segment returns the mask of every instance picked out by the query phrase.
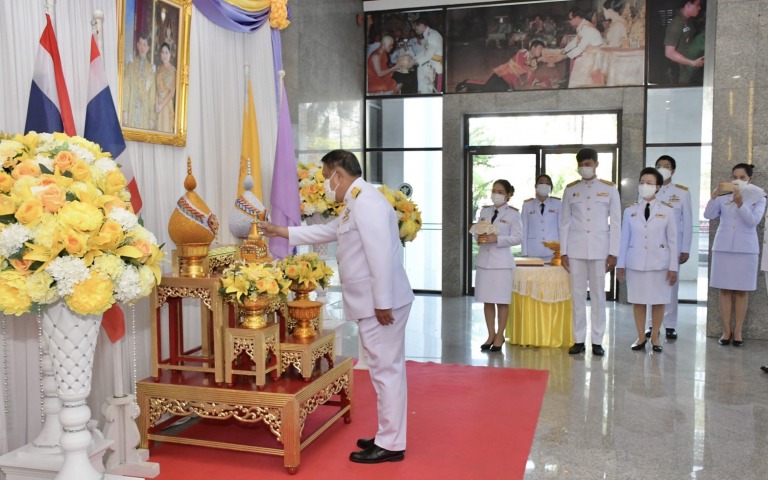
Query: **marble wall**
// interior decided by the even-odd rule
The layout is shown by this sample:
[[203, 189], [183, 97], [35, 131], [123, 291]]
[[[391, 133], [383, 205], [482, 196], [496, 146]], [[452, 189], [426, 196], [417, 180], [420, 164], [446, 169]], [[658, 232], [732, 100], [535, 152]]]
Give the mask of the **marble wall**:
[[643, 87], [617, 88], [511, 92], [506, 93], [450, 94], [444, 96], [443, 112], [443, 190], [444, 194], [443, 213], [443, 296], [461, 296], [463, 277], [462, 270], [465, 260], [467, 226], [463, 215], [455, 212], [464, 212], [466, 176], [464, 142], [464, 115], [474, 113], [507, 113], [612, 110], [620, 110], [621, 154], [618, 178], [627, 180], [622, 192], [623, 208], [633, 202], [637, 195], [636, 176], [644, 165], [644, 113], [645, 95]]
[[[755, 167], [755, 174], [752, 180], [756, 185], [768, 189], [768, 103], [768, 58], [764, 53], [768, 47], [768, 0], [717, 0], [708, 2], [707, 9], [709, 13], [707, 30], [717, 32], [707, 47], [707, 52], [714, 51], [714, 55], [706, 57], [706, 62], [714, 65], [709, 84], [713, 92], [712, 145], [712, 185], [729, 178], [732, 166], [741, 162], [752, 163]], [[757, 291], [749, 294], [749, 306], [743, 332], [745, 339], [768, 339], [768, 300], [764, 275], [759, 273]], [[719, 336], [722, 331], [718, 290], [710, 288], [708, 301], [707, 336]], [[764, 250], [766, 244], [762, 243], [764, 227], [762, 223], [757, 230]], [[710, 241], [714, 238], [716, 222], [711, 222]], [[711, 24], [716, 17], [716, 26]]]

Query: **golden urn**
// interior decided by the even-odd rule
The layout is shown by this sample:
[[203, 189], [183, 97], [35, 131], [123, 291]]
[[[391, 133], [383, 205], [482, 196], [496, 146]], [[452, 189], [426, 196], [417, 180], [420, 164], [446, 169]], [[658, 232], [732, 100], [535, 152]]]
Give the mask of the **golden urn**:
[[268, 295], [261, 295], [254, 297], [245, 297], [237, 302], [239, 319], [241, 328], [252, 329], [259, 329], [267, 326], [266, 311], [272, 307], [276, 297]]
[[560, 251], [560, 241], [542, 241], [543, 245], [553, 251], [553, 257], [550, 263], [551, 266], [562, 266], [562, 263]]
[[312, 325], [312, 322], [318, 319], [321, 313], [323, 303], [304, 299], [287, 302], [289, 313], [291, 318], [297, 322], [292, 334], [296, 338], [305, 339], [314, 338], [317, 333], [315, 329]]
[[309, 294], [315, 290], [316, 286], [311, 284], [309, 285], [293, 280], [289, 288], [295, 295], [295, 300], [309, 300]]

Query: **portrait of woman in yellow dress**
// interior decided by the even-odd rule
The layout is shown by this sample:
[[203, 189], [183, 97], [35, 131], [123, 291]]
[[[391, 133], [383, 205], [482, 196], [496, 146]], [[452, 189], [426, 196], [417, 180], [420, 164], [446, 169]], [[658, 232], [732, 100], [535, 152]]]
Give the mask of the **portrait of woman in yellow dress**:
[[176, 68], [170, 63], [171, 55], [171, 51], [168, 43], [162, 43], [160, 51], [161, 62], [156, 71], [156, 102], [155, 111], [157, 115], [156, 130], [167, 132], [173, 132], [175, 119], [174, 108], [174, 99], [176, 87]]

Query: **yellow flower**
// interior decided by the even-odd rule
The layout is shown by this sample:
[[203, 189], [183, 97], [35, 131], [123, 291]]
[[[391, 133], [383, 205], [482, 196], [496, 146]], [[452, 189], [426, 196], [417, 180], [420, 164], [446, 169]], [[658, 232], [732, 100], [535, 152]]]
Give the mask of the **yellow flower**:
[[71, 201], [59, 210], [58, 215], [58, 219], [62, 225], [84, 232], [90, 232], [96, 230], [101, 226], [103, 219], [103, 213], [99, 209], [92, 205], [87, 203], [83, 203], [79, 201]]
[[82, 315], [101, 314], [105, 312], [115, 301], [113, 294], [113, 284], [109, 277], [92, 270], [89, 278], [75, 285], [73, 293], [65, 297], [65, 301], [68, 307], [74, 312]]
[[58, 169], [62, 173], [70, 170], [77, 160], [77, 157], [71, 152], [67, 150], [63, 150], [56, 154], [53, 160], [54, 169]]
[[[2, 162], [4, 167], [9, 168], [16, 164], [12, 161], [17, 155], [21, 153], [24, 147], [20, 142], [13, 140], [2, 140], [0, 143], [0, 162]], [[13, 163], [9, 165], [5, 163]]]
[[31, 199], [26, 201], [20, 206], [16, 212], [15, 217], [20, 223], [30, 226], [36, 224], [41, 218], [44, 212], [42, 203], [36, 199]]
[[90, 179], [90, 167], [84, 161], [78, 160], [68, 169], [72, 174], [73, 178], [78, 181], [85, 181]]
[[32, 302], [39, 304], [49, 304], [56, 300], [57, 297], [55, 288], [51, 288], [54, 281], [52, 276], [42, 270], [38, 270], [27, 277], [27, 290]]
[[33, 231], [32, 240], [37, 244], [49, 248], [52, 246], [55, 234], [59, 225], [55, 215], [44, 213], [39, 222]]
[[0, 216], [8, 215], [12, 215], [16, 213], [16, 208], [11, 198], [5, 195], [0, 195]]
[[13, 169], [11, 173], [12, 177], [17, 180], [24, 176], [39, 176], [41, 172], [38, 162], [31, 159], [26, 159], [16, 165]]
[[123, 262], [118, 256], [110, 254], [105, 254], [95, 258], [93, 264], [93, 268], [114, 280], [122, 273], [125, 264]]
[[59, 242], [68, 253], [73, 256], [82, 257], [88, 252], [88, 235], [71, 228], [61, 228], [57, 233], [57, 237], [55, 241]]
[[126, 188], [126, 180], [120, 170], [113, 170], [107, 174], [103, 182], [98, 182], [98, 187], [107, 195], [113, 195]]
[[66, 202], [66, 194], [64, 190], [55, 184], [50, 184], [43, 189], [38, 195], [41, 203], [46, 212], [50, 213], [54, 213], [60, 209]]
[[0, 311], [7, 315], [20, 315], [30, 311], [32, 300], [28, 293], [27, 284], [27, 275], [21, 273], [15, 270], [8, 270], [0, 272]]
[[82, 203], [89, 204], [98, 207], [98, 205], [103, 196], [103, 194], [96, 186], [89, 182], [81, 182], [74, 182], [71, 187], [71, 191], [75, 194], [78, 200]]
[[122, 242], [124, 238], [123, 228], [119, 223], [112, 220], [108, 220], [102, 225], [98, 234], [94, 240], [95, 244], [99, 246], [103, 250], [112, 250], [117, 248]]
[[12, 176], [4, 172], [0, 172], [0, 192], [6, 193], [10, 192], [14, 184], [14, 180]]

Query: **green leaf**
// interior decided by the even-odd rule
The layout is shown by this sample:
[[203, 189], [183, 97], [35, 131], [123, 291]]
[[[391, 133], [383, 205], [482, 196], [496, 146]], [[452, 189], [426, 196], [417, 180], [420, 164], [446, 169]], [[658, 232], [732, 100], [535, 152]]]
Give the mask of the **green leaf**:
[[46, 166], [42, 164], [39, 164], [40, 169], [43, 174], [53, 174], [55, 173]]
[[8, 214], [6, 215], [0, 215], [0, 224], [9, 224], [16, 223], [16, 219], [14, 214]]
[[71, 202], [79, 200], [78, 198], [75, 194], [71, 192], [67, 192], [65, 196], [67, 202]]

